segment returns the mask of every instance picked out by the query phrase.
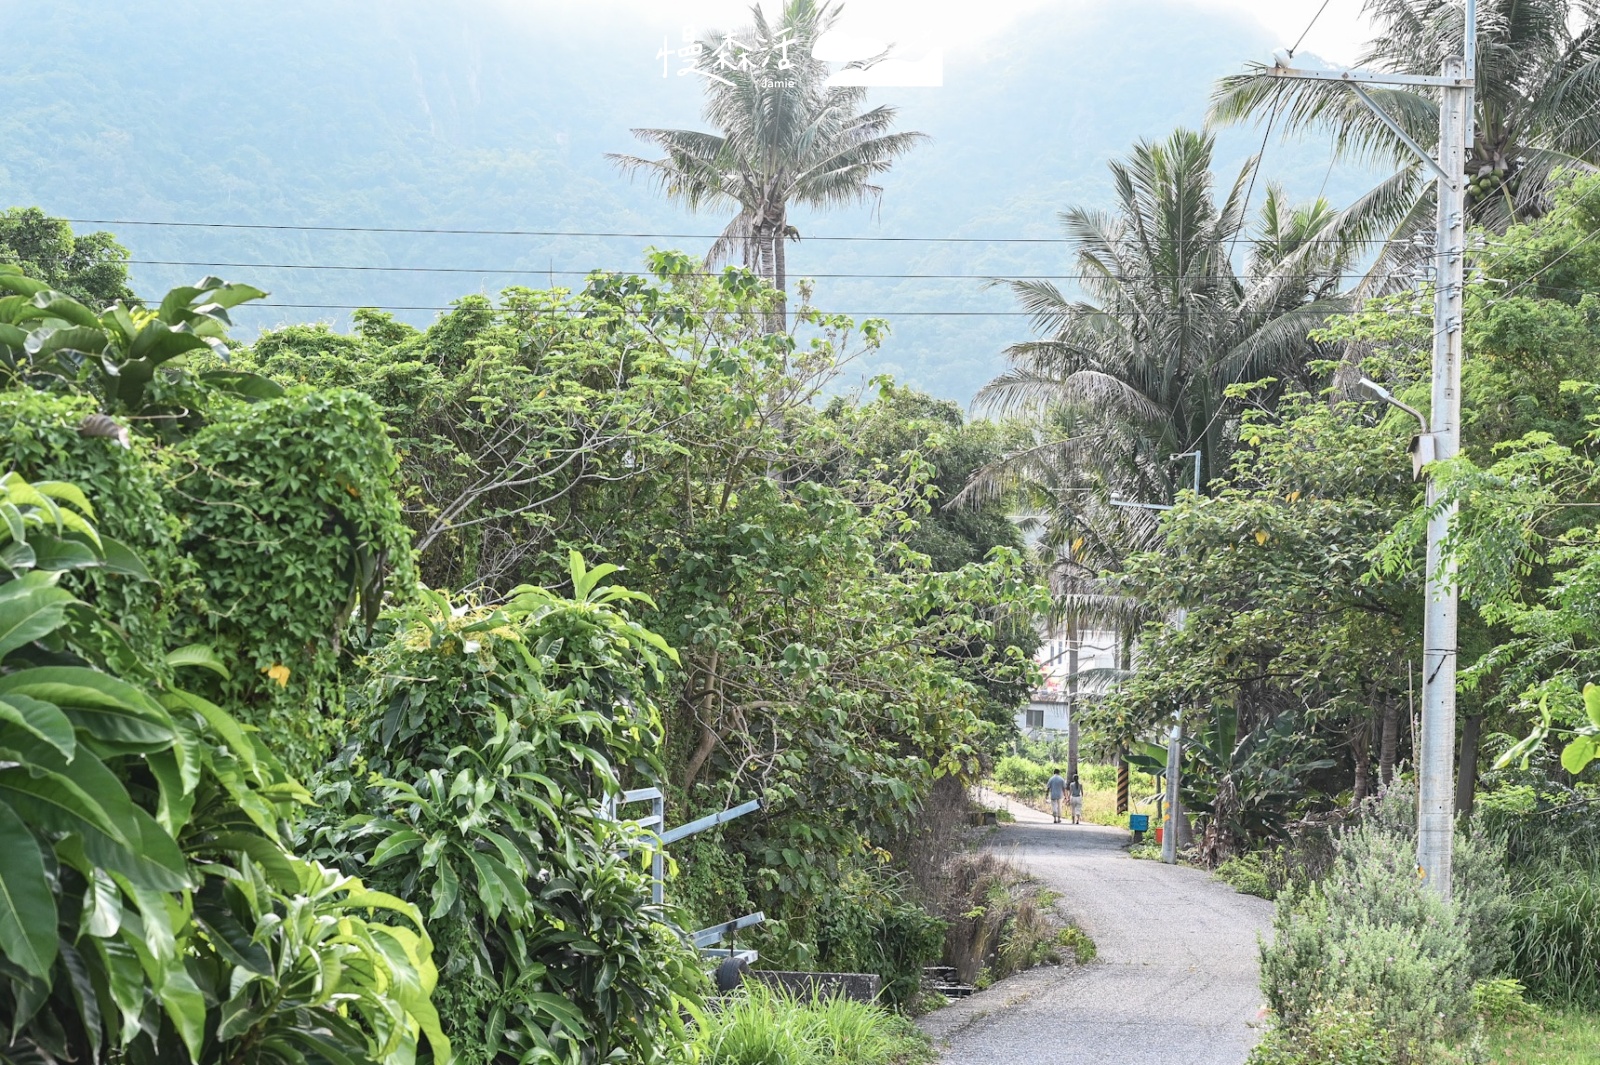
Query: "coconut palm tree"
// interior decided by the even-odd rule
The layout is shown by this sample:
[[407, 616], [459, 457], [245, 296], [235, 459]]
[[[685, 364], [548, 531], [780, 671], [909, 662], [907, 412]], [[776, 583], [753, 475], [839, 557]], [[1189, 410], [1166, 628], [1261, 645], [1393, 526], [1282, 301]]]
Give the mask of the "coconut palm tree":
[[[713, 36], [700, 43], [695, 71], [706, 79], [705, 118], [718, 132], [665, 129], [634, 129], [634, 134], [665, 152], [658, 160], [615, 154], [608, 156], [628, 173], [651, 175], [670, 198], [694, 209], [731, 209], [735, 214], [707, 255], [707, 267], [738, 258], [783, 292], [787, 283], [785, 241], [800, 239], [788, 216], [792, 205], [825, 208], [876, 201], [883, 190], [871, 180], [889, 170], [894, 161], [926, 137], [922, 133], [893, 130], [897, 109], [883, 105], [862, 111], [866, 90], [859, 86], [828, 84], [833, 68], [813, 56], [815, 44], [837, 21], [841, 5], [825, 0], [787, 0], [777, 21], [769, 21], [759, 5], [752, 6], [753, 26], [741, 38]], [[846, 70], [867, 68], [886, 56], [845, 64]], [[786, 317], [780, 301], [774, 325], [782, 330]]]
[[[1590, 169], [1600, 160], [1600, 4], [1595, 0], [1484, 0], [1479, 10], [1473, 147], [1467, 163], [1470, 211], [1475, 222], [1496, 231], [1549, 210], [1551, 185], [1563, 170]], [[1432, 229], [1433, 183], [1412, 153], [1343, 84], [1273, 79], [1258, 65], [1248, 73], [1223, 79], [1214, 94], [1210, 117], [1212, 122], [1271, 121], [1286, 137], [1314, 130], [1332, 134], [1337, 152], [1350, 159], [1393, 163], [1399, 170], [1365, 197], [1367, 211], [1386, 217], [1389, 240], [1367, 287], [1375, 291], [1416, 256], [1406, 250]], [[1444, 55], [1461, 55], [1465, 17], [1460, 0], [1367, 0], [1363, 9], [1378, 30], [1358, 66], [1395, 73], [1438, 75]], [[1374, 87], [1368, 92], [1411, 137], [1427, 148], [1438, 143], [1438, 100], [1426, 90]]]
[[[1140, 142], [1127, 158], [1110, 163], [1117, 203], [1110, 212], [1075, 208], [1059, 216], [1075, 253], [1084, 296], [1074, 299], [1049, 281], [1007, 281], [1041, 337], [1010, 346], [1005, 353], [1013, 366], [979, 391], [978, 404], [992, 411], [1057, 421], [1069, 412], [1072, 433], [1036, 449], [1026, 462], [1045, 455], [1081, 477], [1092, 474], [1106, 491], [1161, 502], [1188, 476], [1169, 456], [1199, 449], [1204, 478], [1220, 473], [1231, 450], [1228, 388], [1274, 375], [1303, 375], [1308, 332], [1346, 304], [1339, 282], [1368, 229], [1357, 215], [1333, 210], [1323, 201], [1292, 209], [1278, 189], [1268, 187], [1253, 235], [1247, 235], [1245, 198], [1256, 161], [1245, 164], [1219, 203], [1213, 194], [1212, 136], [1181, 129], [1160, 143]], [[1244, 268], [1237, 270], [1233, 258], [1243, 244]]]
[[1111, 166], [1116, 203], [1108, 212], [1077, 208], [1061, 214], [1062, 227], [1073, 245], [1083, 295], [1071, 297], [1047, 281], [1008, 281], [1040, 337], [1007, 348], [1011, 368], [979, 391], [977, 404], [993, 413], [1019, 416], [1031, 425], [1035, 442], [979, 472], [958, 499], [975, 500], [1011, 490], [1034, 508], [1033, 525], [1051, 562], [1058, 607], [1081, 624], [1132, 630], [1143, 619], [1140, 608], [1098, 577], [1131, 552], [1151, 547], [1156, 526], [1151, 511], [1116, 506], [1117, 499], [1165, 504], [1191, 476], [1192, 465], [1171, 461], [1176, 453], [1198, 451], [1203, 480], [1222, 474], [1233, 448], [1239, 399], [1230, 398], [1230, 386], [1267, 379], [1309, 381], [1310, 331], [1349, 304], [1340, 284], [1372, 223], [1359, 212], [1333, 210], [1324, 200], [1292, 208], [1278, 189], [1268, 187], [1254, 225], [1248, 225], [1246, 201], [1257, 161], [1248, 161], [1217, 201], [1212, 173], [1213, 137], [1181, 129], [1160, 143], [1143, 142]]

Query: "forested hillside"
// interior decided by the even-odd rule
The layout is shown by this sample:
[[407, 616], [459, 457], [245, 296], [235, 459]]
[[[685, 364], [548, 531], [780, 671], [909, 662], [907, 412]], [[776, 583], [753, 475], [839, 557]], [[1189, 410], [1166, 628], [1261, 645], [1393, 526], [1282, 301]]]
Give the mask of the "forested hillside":
[[[701, 127], [699, 79], [662, 76], [656, 51], [683, 28], [670, 3], [649, 20], [622, 4], [400, 5], [354, 0], [216, 6], [185, 0], [155, 5], [70, 0], [45, 7], [0, 7], [5, 35], [33, 42], [5, 65], [0, 204], [38, 205], [61, 217], [263, 224], [693, 234], [719, 231], [725, 218], [688, 216], [604, 161], [604, 152], [639, 152], [631, 126]], [[794, 276], [817, 276], [816, 302], [831, 311], [886, 313], [895, 335], [846, 379], [882, 372], [963, 403], [1000, 366], [999, 350], [1026, 331], [1010, 297], [976, 280], [926, 277], [830, 278], [825, 274], [1004, 275], [1071, 273], [1061, 244], [820, 242], [815, 235], [1054, 237], [1058, 209], [1104, 200], [1103, 163], [1134, 140], [1200, 121], [1211, 81], [1277, 45], [1258, 28], [1173, 3], [1097, 1], [1075, 5], [1071, 20], [1047, 9], [947, 58], [944, 87], [877, 90], [875, 100], [902, 106], [902, 126], [932, 135], [889, 173], [881, 209], [797, 220], [803, 240], [789, 250]], [[646, 245], [704, 250], [696, 239], [439, 235], [178, 228], [108, 225], [133, 253], [135, 288], [149, 294], [212, 272], [271, 290], [270, 307], [241, 311], [243, 331], [296, 321], [349, 321], [348, 306], [381, 304], [418, 326], [465, 292], [493, 293], [509, 284], [574, 284], [591, 268], [640, 269]], [[1363, 187], [1360, 174], [1329, 169], [1326, 145], [1272, 145], [1264, 175], [1306, 198], [1325, 184], [1336, 201]], [[1260, 146], [1259, 134], [1236, 130], [1220, 146], [1225, 171]], [[405, 267], [418, 272], [180, 265], [174, 263]], [[738, 25], [746, 6], [729, 0], [727, 24]]]

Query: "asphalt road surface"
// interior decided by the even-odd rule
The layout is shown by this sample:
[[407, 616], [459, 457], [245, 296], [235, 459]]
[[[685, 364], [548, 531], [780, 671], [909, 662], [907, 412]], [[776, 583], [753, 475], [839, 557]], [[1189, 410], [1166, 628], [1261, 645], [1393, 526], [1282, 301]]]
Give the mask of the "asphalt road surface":
[[1006, 980], [919, 1020], [941, 1051], [943, 1065], [1242, 1065], [1257, 1038], [1256, 1022], [1262, 1001], [1258, 986], [1258, 934], [1270, 934], [1271, 904], [1239, 893], [1199, 870], [1128, 858], [1125, 831], [1094, 826], [1053, 825], [1049, 816], [1009, 803], [1019, 823], [998, 827], [989, 844], [1062, 894], [1061, 906], [1096, 942], [1099, 957], [1087, 965], [1045, 966]]

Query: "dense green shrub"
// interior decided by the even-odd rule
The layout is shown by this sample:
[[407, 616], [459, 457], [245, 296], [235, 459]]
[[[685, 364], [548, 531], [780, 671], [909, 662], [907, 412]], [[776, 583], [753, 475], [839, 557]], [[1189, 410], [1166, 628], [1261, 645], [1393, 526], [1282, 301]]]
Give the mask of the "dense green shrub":
[[1600, 870], [1554, 869], [1520, 877], [1513, 894], [1513, 907], [1504, 933], [1511, 954], [1507, 970], [1522, 981], [1537, 1001], [1571, 1007], [1600, 1008]]
[[1572, 1008], [1600, 1009], [1600, 818], [1595, 817], [1593, 801], [1563, 783], [1538, 781], [1534, 784], [1513, 784], [1485, 794], [1482, 805], [1490, 809], [1490, 827], [1504, 834], [1511, 860], [1513, 906], [1503, 934], [1509, 949], [1508, 973], [1522, 982], [1535, 1001]]
[[[119, 679], [95, 650], [121, 638], [118, 625], [61, 586], [66, 569], [100, 569], [107, 582], [148, 579], [109, 551], [93, 527], [91, 503], [76, 486], [0, 477], [0, 802], [0, 1014], [7, 1019], [0, 1060], [38, 1065], [101, 1060], [103, 1054], [122, 1065], [181, 1062], [298, 1065], [309, 1060], [410, 1064], [424, 1035], [440, 1061], [450, 1055], [429, 999], [435, 977], [429, 940], [416, 907], [295, 856], [286, 848], [282, 826], [304, 795], [266, 750], [222, 709], [172, 684], [148, 687]], [[169, 672], [197, 665], [226, 674], [228, 666], [205, 649], [187, 647], [165, 656]]]
[[1415, 794], [1397, 786], [1369, 806], [1360, 825], [1340, 838], [1333, 868], [1325, 879], [1307, 889], [1287, 888], [1277, 901], [1274, 943], [1262, 946], [1262, 985], [1277, 1021], [1290, 1033], [1302, 1033], [1329, 1003], [1354, 1002], [1395, 1038], [1401, 1060], [1413, 1060], [1436, 1042], [1462, 1034], [1473, 1015], [1471, 990], [1476, 980], [1494, 975], [1503, 952], [1502, 925], [1509, 907], [1502, 850], [1469, 832], [1457, 832], [1455, 897], [1447, 902], [1423, 887], [1415, 873]]
[[0, 333], [0, 376], [9, 431], [0, 435], [0, 464], [36, 478], [72, 479], [101, 499], [113, 558], [126, 546], [141, 556], [154, 581], [139, 587], [106, 586], [92, 573], [72, 585], [116, 617], [128, 639], [119, 668], [164, 678], [160, 657], [170, 642], [203, 642], [236, 667], [226, 677], [196, 678], [198, 690], [250, 724], [266, 728], [291, 771], [310, 772], [327, 756], [341, 731], [338, 671], [357, 605], [369, 626], [375, 618], [391, 567], [405, 590], [411, 586], [411, 555], [394, 487], [397, 462], [374, 403], [362, 394], [340, 389], [291, 391], [218, 362], [228, 354], [228, 310], [263, 293], [213, 278], [171, 290], [155, 309], [89, 308], [0, 262]]
[[1214, 871], [1215, 875], [1241, 893], [1251, 895], [1271, 901], [1277, 897], [1277, 892], [1269, 865], [1272, 861], [1271, 857], [1260, 852], [1252, 852], [1225, 860]]
[[193, 561], [204, 594], [192, 606], [191, 638], [208, 642], [242, 667], [207, 694], [238, 708], [246, 721], [269, 730], [291, 765], [308, 773], [327, 756], [345, 731], [339, 673], [341, 650], [358, 607], [368, 624], [375, 620], [390, 568], [399, 588], [410, 589], [410, 551], [393, 484], [397, 463], [372, 401], [351, 391], [297, 388], [278, 398], [256, 403], [217, 400], [208, 423], [183, 444], [188, 468], [173, 477], [169, 505], [183, 523], [182, 546]]
[[944, 950], [946, 922], [928, 912], [912, 898], [905, 879], [883, 870], [854, 869], [831, 891], [816, 902], [815, 919], [818, 967], [826, 971], [867, 972], [879, 974], [883, 980], [882, 994], [886, 1002], [897, 1006], [906, 1002], [920, 989], [923, 967], [937, 962]]
[[626, 775], [645, 780], [655, 767], [660, 725], [653, 698], [663, 681], [660, 667], [672, 653], [660, 638], [629, 619], [624, 606], [641, 597], [600, 583], [615, 567], [588, 569], [573, 556], [573, 600], [524, 587], [503, 607], [459, 606], [431, 591], [385, 621], [386, 638], [369, 660], [370, 681], [351, 699], [359, 738], [321, 773], [317, 794], [323, 806], [313, 830], [318, 853], [348, 869], [366, 868], [374, 884], [423, 908], [440, 950], [440, 1013], [462, 1063], [545, 1061], [583, 1065], [620, 1060], [645, 1065], [665, 1059], [683, 1044], [682, 1011], [697, 1003], [705, 979], [671, 912], [651, 902], [645, 855], [652, 837], [607, 815]]
[[1392, 1065], [1403, 1056], [1393, 1035], [1382, 1028], [1372, 1010], [1358, 1006], [1347, 999], [1339, 1003], [1319, 1002], [1296, 1027], [1272, 1027], [1250, 1054], [1247, 1065]]
[[1053, 768], [1016, 755], [1007, 755], [997, 761], [991, 778], [1001, 790], [1020, 795], [1042, 795]]
[[[173, 641], [175, 603], [184, 595], [194, 567], [179, 545], [182, 524], [167, 504], [169, 453], [142, 436], [131, 436], [127, 448], [114, 439], [82, 435], [80, 428], [98, 409], [93, 398], [81, 395], [58, 395], [27, 389], [0, 391], [0, 470], [11, 470], [28, 480], [61, 480], [77, 485], [95, 502], [96, 526], [101, 537], [125, 546], [136, 555], [151, 581], [129, 580], [94, 567], [63, 575], [63, 585], [118, 623], [134, 656], [118, 661], [120, 669], [156, 679], [167, 674], [161, 658]], [[102, 643], [102, 652], [117, 655], [121, 648]]]

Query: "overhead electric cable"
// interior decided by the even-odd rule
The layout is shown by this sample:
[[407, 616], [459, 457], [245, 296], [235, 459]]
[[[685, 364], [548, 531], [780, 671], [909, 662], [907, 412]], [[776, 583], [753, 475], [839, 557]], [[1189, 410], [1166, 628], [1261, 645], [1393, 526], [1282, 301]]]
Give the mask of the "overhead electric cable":
[[1288, 52], [1288, 57], [1293, 58], [1301, 45], [1329, 5], [1330, 0], [1323, 0], [1322, 4], [1312, 18]]
[[[364, 264], [274, 263], [156, 259], [129, 259], [129, 265], [179, 266], [199, 268], [374, 272], [561, 276], [586, 277], [596, 274], [623, 276], [642, 275], [648, 271], [637, 269], [597, 268], [585, 270], [526, 267], [449, 267], [393, 266]], [[962, 280], [988, 281], [1037, 280], [1104, 280], [1106, 275], [1098, 273], [987, 275], [983, 274], [814, 272], [793, 270], [793, 277], [810, 279]], [[1112, 280], [1166, 280], [1166, 275], [1120, 274]], [[720, 271], [693, 271], [691, 276], [720, 277]], [[1360, 278], [1364, 273], [1352, 271], [1336, 275], [1342, 278]], [[1318, 278], [1336, 276], [1319, 272], [1305, 276]]]
[[[305, 225], [201, 222], [125, 219], [65, 218], [72, 225], [135, 225], [172, 228], [235, 229], [250, 231], [358, 233], [414, 235], [498, 236], [558, 238], [674, 239], [716, 241], [721, 234], [616, 231], [481, 229], [412, 227]], [[984, 237], [881, 235], [806, 235], [799, 242], [850, 242], [1057, 245], [1078, 243], [1075, 237], [1026, 237], [1006, 236]], [[1345, 243], [1329, 238], [1315, 238], [1305, 243]], [[1241, 243], [1272, 243], [1257, 239]]]

